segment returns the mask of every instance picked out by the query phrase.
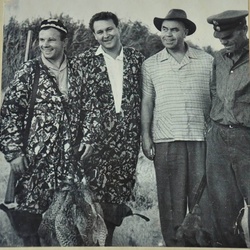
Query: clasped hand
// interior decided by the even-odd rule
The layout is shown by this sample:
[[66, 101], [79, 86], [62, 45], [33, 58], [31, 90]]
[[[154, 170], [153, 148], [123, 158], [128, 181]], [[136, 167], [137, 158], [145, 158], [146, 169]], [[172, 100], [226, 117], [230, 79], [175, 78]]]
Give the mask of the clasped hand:
[[84, 160], [91, 156], [93, 152], [93, 147], [89, 144], [80, 144], [79, 147], [77, 147], [75, 152], [77, 160], [83, 161]]
[[22, 156], [18, 157], [11, 161], [10, 164], [12, 171], [16, 174], [20, 175], [24, 173], [25, 173], [25, 172], [28, 168], [28, 164], [27, 160], [25, 156]]

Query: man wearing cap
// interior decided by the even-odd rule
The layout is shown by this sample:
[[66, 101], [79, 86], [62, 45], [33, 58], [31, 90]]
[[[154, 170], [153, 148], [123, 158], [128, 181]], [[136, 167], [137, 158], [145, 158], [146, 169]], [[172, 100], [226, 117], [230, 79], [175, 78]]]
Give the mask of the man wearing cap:
[[[143, 151], [147, 158], [154, 161], [156, 176], [161, 227], [166, 246], [180, 246], [176, 239], [176, 231], [183, 221], [186, 215], [187, 207], [187, 203], [189, 208], [194, 205], [194, 198], [205, 172], [205, 157], [206, 149], [205, 140], [206, 126], [209, 117], [210, 101], [209, 85], [212, 77], [212, 70], [213, 58], [203, 51], [189, 47], [184, 41], [186, 37], [194, 33], [196, 29], [196, 25], [188, 19], [185, 11], [178, 9], [171, 9], [165, 18], [154, 18], [154, 24], [161, 33], [162, 42], [165, 48], [145, 61], [142, 66], [143, 78], [142, 121], [142, 133]], [[203, 228], [208, 232], [210, 227], [207, 196], [206, 189], [200, 201], [200, 206], [202, 213]]]
[[[81, 69], [76, 62], [66, 57], [64, 52], [67, 42], [67, 29], [59, 19], [46, 19], [41, 24], [39, 34], [39, 45], [41, 52], [41, 57], [25, 62], [16, 73], [14, 79], [10, 84], [5, 95], [1, 110], [0, 135], [0, 148], [11, 167], [17, 180], [17, 184], [15, 188], [15, 196], [17, 204], [16, 210], [21, 211], [18, 220], [14, 219], [14, 227], [26, 246], [40, 246], [39, 238], [37, 232], [43, 214], [47, 209], [52, 201], [54, 190], [66, 176], [76, 177], [75, 161], [73, 157], [73, 145], [81, 143], [80, 150], [85, 143], [86, 149], [82, 157], [87, 157], [91, 152], [94, 142], [95, 126], [99, 118], [98, 110], [87, 95], [86, 86], [82, 84]], [[33, 109], [29, 106], [35, 82], [37, 82], [37, 89], [34, 94], [35, 98]], [[78, 143], [76, 138], [81, 138], [79, 131], [84, 134], [84, 138]], [[83, 112], [87, 120], [80, 121], [80, 116]], [[24, 136], [28, 129], [27, 125], [30, 121], [30, 126], [27, 137]], [[86, 105], [93, 111], [87, 110]], [[29, 117], [30, 112], [34, 113]]]
[[210, 116], [212, 121], [207, 137], [207, 172], [208, 190], [214, 213], [216, 217], [215, 226], [215, 232], [219, 242], [222, 247], [246, 247], [244, 236], [240, 222], [241, 222], [245, 202], [249, 207], [250, 203], [250, 97], [249, 58], [249, 42], [247, 36], [246, 16], [248, 15], [248, 11], [234, 10], [229, 10], [206, 18], [208, 22], [214, 26], [214, 37], [219, 39], [224, 48], [214, 54], [215, 69], [214, 80], [211, 85], [212, 105]]

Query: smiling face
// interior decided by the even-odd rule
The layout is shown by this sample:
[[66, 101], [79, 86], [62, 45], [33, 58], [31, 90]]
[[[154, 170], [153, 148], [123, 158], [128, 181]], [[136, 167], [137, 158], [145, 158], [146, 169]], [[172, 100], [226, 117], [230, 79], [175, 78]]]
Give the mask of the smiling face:
[[64, 49], [66, 45], [66, 39], [62, 40], [61, 39], [61, 34], [58, 30], [53, 28], [48, 28], [50, 29], [44, 29], [39, 32], [39, 46], [41, 51], [45, 58], [52, 62], [58, 62], [62, 60], [64, 53]]
[[112, 19], [108, 19], [110, 20], [99, 20], [94, 22], [93, 26], [94, 34], [95, 38], [105, 51], [112, 51], [119, 50], [120, 46], [120, 32], [118, 28], [114, 23]]
[[236, 30], [235, 30], [229, 35], [225, 37], [220, 38], [220, 41], [221, 43], [225, 48], [228, 53], [232, 53], [236, 52], [240, 49], [247, 39], [246, 34], [247, 32], [245, 28], [240, 29]]
[[176, 50], [176, 51], [184, 47], [184, 40], [188, 32], [188, 30], [187, 30], [182, 22], [171, 20], [164, 20], [162, 24], [161, 31], [161, 39], [164, 46], [168, 49], [172, 50]]

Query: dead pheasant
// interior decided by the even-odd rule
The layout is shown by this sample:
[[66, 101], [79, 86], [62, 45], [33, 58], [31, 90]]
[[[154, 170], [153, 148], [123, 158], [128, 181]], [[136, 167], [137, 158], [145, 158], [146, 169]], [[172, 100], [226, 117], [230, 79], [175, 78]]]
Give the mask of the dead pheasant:
[[202, 227], [201, 216], [201, 211], [198, 204], [196, 204], [193, 209], [190, 213], [188, 213], [180, 227], [178, 229], [176, 235], [177, 242], [177, 246], [194, 247], [207, 247], [211, 246], [211, 237], [209, 233], [205, 231]]
[[193, 203], [193, 205], [190, 209], [190, 212], [185, 216], [184, 220], [177, 230], [176, 235], [177, 246], [181, 247], [185, 246], [186, 247], [208, 247], [212, 246], [212, 238], [210, 234], [202, 228], [201, 214], [201, 210], [198, 204], [200, 200], [206, 185], [206, 176], [205, 174], [202, 178], [197, 191], [196, 191]]
[[58, 245], [63, 246], [92, 246], [97, 245], [104, 246], [107, 234], [107, 231], [105, 223], [103, 219], [103, 213], [100, 204], [96, 202], [92, 193], [86, 183], [85, 178], [81, 183], [77, 183], [72, 179], [64, 182], [60, 190], [56, 190], [52, 203], [49, 208], [45, 213], [41, 224], [39, 228], [39, 235], [42, 241], [43, 245], [52, 246]]

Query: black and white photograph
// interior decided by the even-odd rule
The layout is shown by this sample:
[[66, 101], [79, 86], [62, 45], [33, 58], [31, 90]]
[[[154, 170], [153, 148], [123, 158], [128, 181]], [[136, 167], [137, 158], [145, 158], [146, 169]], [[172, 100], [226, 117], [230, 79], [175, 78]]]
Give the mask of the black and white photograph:
[[1, 57], [0, 140], [0, 247], [90, 247], [94, 249], [102, 248], [137, 247], [150, 249], [179, 247], [224, 248], [250, 248], [250, 209], [250, 97], [249, 36], [249, 0], [241, 0], [41, 0], [0, 0], [2, 11]]

